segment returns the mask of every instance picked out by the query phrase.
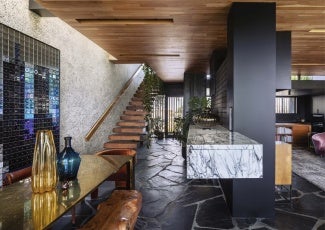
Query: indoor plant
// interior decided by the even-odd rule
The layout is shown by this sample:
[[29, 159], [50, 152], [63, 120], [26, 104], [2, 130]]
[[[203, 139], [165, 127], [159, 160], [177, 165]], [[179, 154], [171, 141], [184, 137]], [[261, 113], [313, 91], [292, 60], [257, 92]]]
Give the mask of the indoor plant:
[[163, 139], [164, 135], [163, 128], [163, 120], [159, 117], [155, 118], [151, 118], [151, 133], [153, 133], [159, 140]]
[[174, 119], [175, 128], [174, 131], [174, 138], [178, 140], [182, 146], [182, 155], [185, 160], [186, 158], [186, 149], [187, 139], [189, 128], [191, 124], [199, 123], [209, 117], [212, 117], [214, 121], [217, 120], [215, 116], [211, 114], [211, 108], [210, 110], [211, 104], [210, 99], [209, 99], [205, 97], [198, 97], [194, 96], [196, 97], [191, 97], [188, 104], [189, 105], [189, 109], [184, 116], [185, 117], [178, 117]]

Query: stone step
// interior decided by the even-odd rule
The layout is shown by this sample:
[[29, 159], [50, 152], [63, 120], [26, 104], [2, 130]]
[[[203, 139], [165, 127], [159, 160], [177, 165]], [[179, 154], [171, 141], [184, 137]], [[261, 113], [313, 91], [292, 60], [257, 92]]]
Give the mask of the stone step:
[[145, 117], [146, 116], [140, 115], [142, 116], [134, 115], [122, 115], [120, 118], [121, 120], [126, 121], [144, 121]]
[[105, 143], [104, 144], [104, 148], [107, 149], [119, 149], [123, 148], [124, 149], [136, 149], [138, 146], [138, 142], [130, 141], [110, 141]]
[[139, 106], [143, 106], [143, 102], [141, 101], [131, 101], [130, 100], [129, 105]]
[[119, 121], [117, 124], [117, 126], [126, 127], [145, 127], [147, 126], [147, 122], [143, 121]]
[[134, 115], [139, 116], [137, 115], [142, 116], [144, 116], [149, 113], [146, 111], [138, 111], [130, 110], [126, 110], [122, 113], [125, 115]]
[[113, 127], [113, 132], [116, 133], [130, 133], [145, 134], [146, 132], [146, 131], [145, 127], [141, 128], [143, 127], [115, 127], [114, 129]]
[[128, 110], [143, 111], [144, 111], [144, 106], [143, 105], [137, 106], [139, 105], [130, 105], [126, 106], [127, 111]]
[[127, 141], [142, 141], [143, 139], [143, 135], [134, 133], [127, 133], [121, 134], [122, 133], [118, 134], [113, 134], [108, 136], [108, 139], [112, 141], [118, 141], [116, 140]]

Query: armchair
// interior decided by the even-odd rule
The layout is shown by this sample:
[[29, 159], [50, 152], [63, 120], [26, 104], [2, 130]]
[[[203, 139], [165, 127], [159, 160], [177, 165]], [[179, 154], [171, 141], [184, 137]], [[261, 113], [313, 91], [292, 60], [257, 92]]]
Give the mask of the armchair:
[[313, 135], [312, 138], [313, 146], [314, 144], [315, 153], [321, 156], [321, 157], [325, 156], [325, 132], [321, 133], [318, 133]]

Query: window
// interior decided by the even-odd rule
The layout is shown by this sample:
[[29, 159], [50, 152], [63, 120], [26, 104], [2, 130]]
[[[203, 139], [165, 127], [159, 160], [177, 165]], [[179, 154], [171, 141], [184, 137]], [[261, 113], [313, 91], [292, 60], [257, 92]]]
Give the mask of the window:
[[297, 98], [295, 97], [276, 97], [275, 108], [276, 113], [297, 113]]
[[291, 78], [291, 80], [315, 80], [322, 81], [320, 80], [324, 81], [325, 80], [325, 76], [307, 76], [303, 75], [305, 76], [301, 75], [299, 76], [297, 75], [292, 75]]

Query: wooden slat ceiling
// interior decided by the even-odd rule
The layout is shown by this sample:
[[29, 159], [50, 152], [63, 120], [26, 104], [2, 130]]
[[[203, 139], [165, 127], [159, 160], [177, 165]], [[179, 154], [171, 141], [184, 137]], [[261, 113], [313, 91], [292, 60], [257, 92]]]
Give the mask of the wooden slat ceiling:
[[[115, 63], [147, 63], [155, 70], [162, 80], [169, 82], [178, 82], [183, 80], [184, 71], [209, 73], [209, 59], [214, 49], [227, 47], [226, 27], [228, 11], [233, 1], [217, 0], [98, 0], [94, 1], [76, 0], [37, 0], [41, 5], [96, 43], [117, 59]], [[325, 4], [325, 0], [283, 0], [271, 1], [265, 0], [264, 2], [277, 2], [276, 13], [277, 31], [292, 31], [292, 74], [311, 75], [325, 75]], [[308, 32], [312, 29], [323, 29], [324, 32], [318, 33]], [[262, 2], [260, 1], [250, 0], [250, 2]]]

